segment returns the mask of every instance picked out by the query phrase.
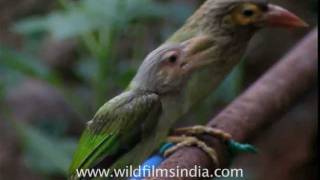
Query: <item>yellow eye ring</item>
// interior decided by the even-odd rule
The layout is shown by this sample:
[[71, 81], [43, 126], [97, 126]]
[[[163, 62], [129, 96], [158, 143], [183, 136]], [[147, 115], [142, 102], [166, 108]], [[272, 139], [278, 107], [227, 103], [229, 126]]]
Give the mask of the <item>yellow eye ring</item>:
[[243, 3], [235, 7], [235, 8], [231, 13], [232, 20], [234, 24], [244, 26], [248, 25], [253, 24], [259, 21], [260, 15], [261, 17], [262, 12], [261, 8], [257, 5], [253, 3]]

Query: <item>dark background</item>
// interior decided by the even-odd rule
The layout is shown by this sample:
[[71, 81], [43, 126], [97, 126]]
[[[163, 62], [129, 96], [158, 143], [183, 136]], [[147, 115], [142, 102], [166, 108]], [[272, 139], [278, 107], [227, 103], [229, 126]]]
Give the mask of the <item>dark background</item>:
[[[146, 54], [158, 46], [184, 23], [185, 19], [204, 1], [194, 0], [82, 0], [78, 1], [64, 0], [53, 1], [47, 0], [0, 0], [0, 179], [64, 179], [79, 136], [86, 121], [90, 119], [99, 106], [126, 87]], [[317, 179], [316, 173], [318, 164], [316, 160], [317, 118], [318, 95], [316, 85], [276, 124], [264, 129], [256, 138], [249, 140], [260, 149], [259, 155], [242, 155], [234, 159], [233, 167], [244, 167], [247, 179], [268, 180], [290, 180]], [[255, 36], [242, 63], [238, 66], [219, 89], [200, 106], [193, 110], [181, 125], [192, 124], [203, 124], [237, 96], [261, 75], [317, 24], [318, 0], [274, 0], [273, 3], [281, 5], [300, 16], [310, 24], [310, 28], [294, 30], [266, 29]]]

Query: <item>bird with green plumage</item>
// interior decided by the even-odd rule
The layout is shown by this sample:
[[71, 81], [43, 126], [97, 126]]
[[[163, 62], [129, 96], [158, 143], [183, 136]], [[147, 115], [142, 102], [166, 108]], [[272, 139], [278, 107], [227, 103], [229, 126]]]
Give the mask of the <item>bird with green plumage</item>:
[[[181, 91], [181, 89], [192, 73], [210, 63], [209, 59], [202, 60], [196, 55], [198, 54], [197, 45], [193, 39], [182, 43], [168, 45], [164, 45], [150, 53], [146, 58], [140, 67], [136, 75], [129, 86], [124, 92], [110, 100], [101, 107], [93, 118], [87, 123], [87, 127], [80, 139], [79, 145], [70, 168], [70, 172], [74, 172], [78, 169], [91, 168], [108, 156], [117, 155], [119, 150], [125, 147], [133, 148], [127, 156], [125, 153], [119, 154], [123, 155], [114, 166], [119, 167], [126, 165], [137, 165], [152, 153], [154, 149], [158, 147], [162, 138], [158, 137], [158, 132], [167, 128], [168, 124], [160, 119], [166, 116], [167, 102], [176, 97]], [[151, 134], [157, 134], [153, 137]]]
[[[106, 102], [89, 122], [81, 137], [70, 168], [70, 175], [74, 177], [76, 170], [96, 167], [107, 159], [111, 159], [104, 164], [103, 168], [122, 168], [128, 165], [135, 167], [141, 163], [166, 141], [170, 130], [174, 124], [178, 120], [217, 88], [219, 84], [240, 61], [252, 36], [261, 29], [267, 27], [283, 27], [288, 28], [305, 27], [306, 23], [289, 11], [279, 6], [260, 0], [207, 0], [186, 22], [183, 26], [164, 43], [145, 58], [127, 89], [119, 95]], [[179, 129], [188, 134], [206, 133], [222, 137], [229, 140], [231, 136], [219, 131], [201, 126]], [[197, 139], [186, 136], [171, 138], [178, 146], [169, 149], [169, 155], [182, 145], [199, 145]], [[203, 149], [211, 156], [213, 151], [201, 145]]]

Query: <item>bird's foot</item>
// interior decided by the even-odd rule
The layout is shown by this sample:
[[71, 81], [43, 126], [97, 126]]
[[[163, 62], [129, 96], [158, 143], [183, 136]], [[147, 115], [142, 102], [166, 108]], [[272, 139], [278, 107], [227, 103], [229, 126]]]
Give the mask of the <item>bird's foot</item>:
[[217, 154], [215, 150], [207, 145], [202, 141], [197, 138], [192, 136], [187, 136], [184, 135], [180, 136], [172, 136], [168, 137], [168, 141], [175, 144], [176, 145], [174, 145], [166, 150], [165, 149], [164, 156], [164, 157], [168, 157], [169, 156], [182, 147], [195, 145], [200, 148], [210, 156], [214, 163], [218, 165], [219, 163], [217, 156]]
[[202, 135], [206, 134], [217, 138], [221, 140], [222, 142], [227, 144], [229, 149], [232, 153], [244, 152], [255, 153], [257, 149], [253, 146], [248, 144], [242, 144], [233, 140], [230, 134], [218, 129], [206, 126], [196, 125], [198, 126], [179, 128], [174, 131], [174, 133], [180, 135], [178, 136], [171, 136], [167, 139], [171, 143], [172, 143], [176, 144], [166, 149], [163, 156], [167, 157], [169, 156], [182, 147], [196, 145], [209, 155], [215, 164], [219, 164], [216, 151], [205, 143], [196, 137], [198, 135]]
[[166, 157], [170, 155], [178, 149], [185, 146], [190, 146], [195, 145], [202, 149], [205, 152], [210, 156], [214, 163], [218, 165], [219, 163], [216, 151], [204, 142], [200, 140], [196, 137], [194, 136], [205, 134], [216, 137], [220, 139], [224, 142], [225, 142], [231, 139], [231, 135], [221, 130], [213, 128], [206, 126], [196, 125], [198, 126], [179, 128], [175, 130], [175, 134], [181, 134], [181, 136], [173, 136], [168, 138], [169, 142], [174, 143], [176, 143], [176, 145], [170, 148], [165, 151], [164, 156]]

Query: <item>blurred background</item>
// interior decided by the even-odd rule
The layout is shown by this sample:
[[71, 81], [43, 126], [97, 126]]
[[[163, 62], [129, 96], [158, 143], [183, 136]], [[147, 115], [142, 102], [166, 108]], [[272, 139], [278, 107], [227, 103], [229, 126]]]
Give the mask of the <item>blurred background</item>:
[[[65, 179], [68, 167], [79, 136], [83, 129], [86, 121], [91, 119], [98, 107], [126, 87], [146, 54], [158, 46], [184, 23], [186, 19], [204, 0], [52, 0], [0, 0], [0, 180], [10, 179], [14, 180], [23, 179]], [[317, 179], [317, 166], [316, 155], [318, 95], [316, 85], [280, 120], [267, 129], [261, 130], [261, 134], [251, 140], [260, 150], [259, 155], [241, 155], [234, 160], [232, 166], [245, 168], [247, 179], [262, 179], [287, 180]], [[270, 2], [284, 6], [304, 19], [312, 26], [308, 29], [292, 30], [266, 29], [255, 36], [244, 59], [215, 93], [200, 106], [193, 110], [180, 125], [195, 124], [203, 124], [229, 103], [261, 75], [317, 24], [318, 12], [318, 0], [274, 0]]]

